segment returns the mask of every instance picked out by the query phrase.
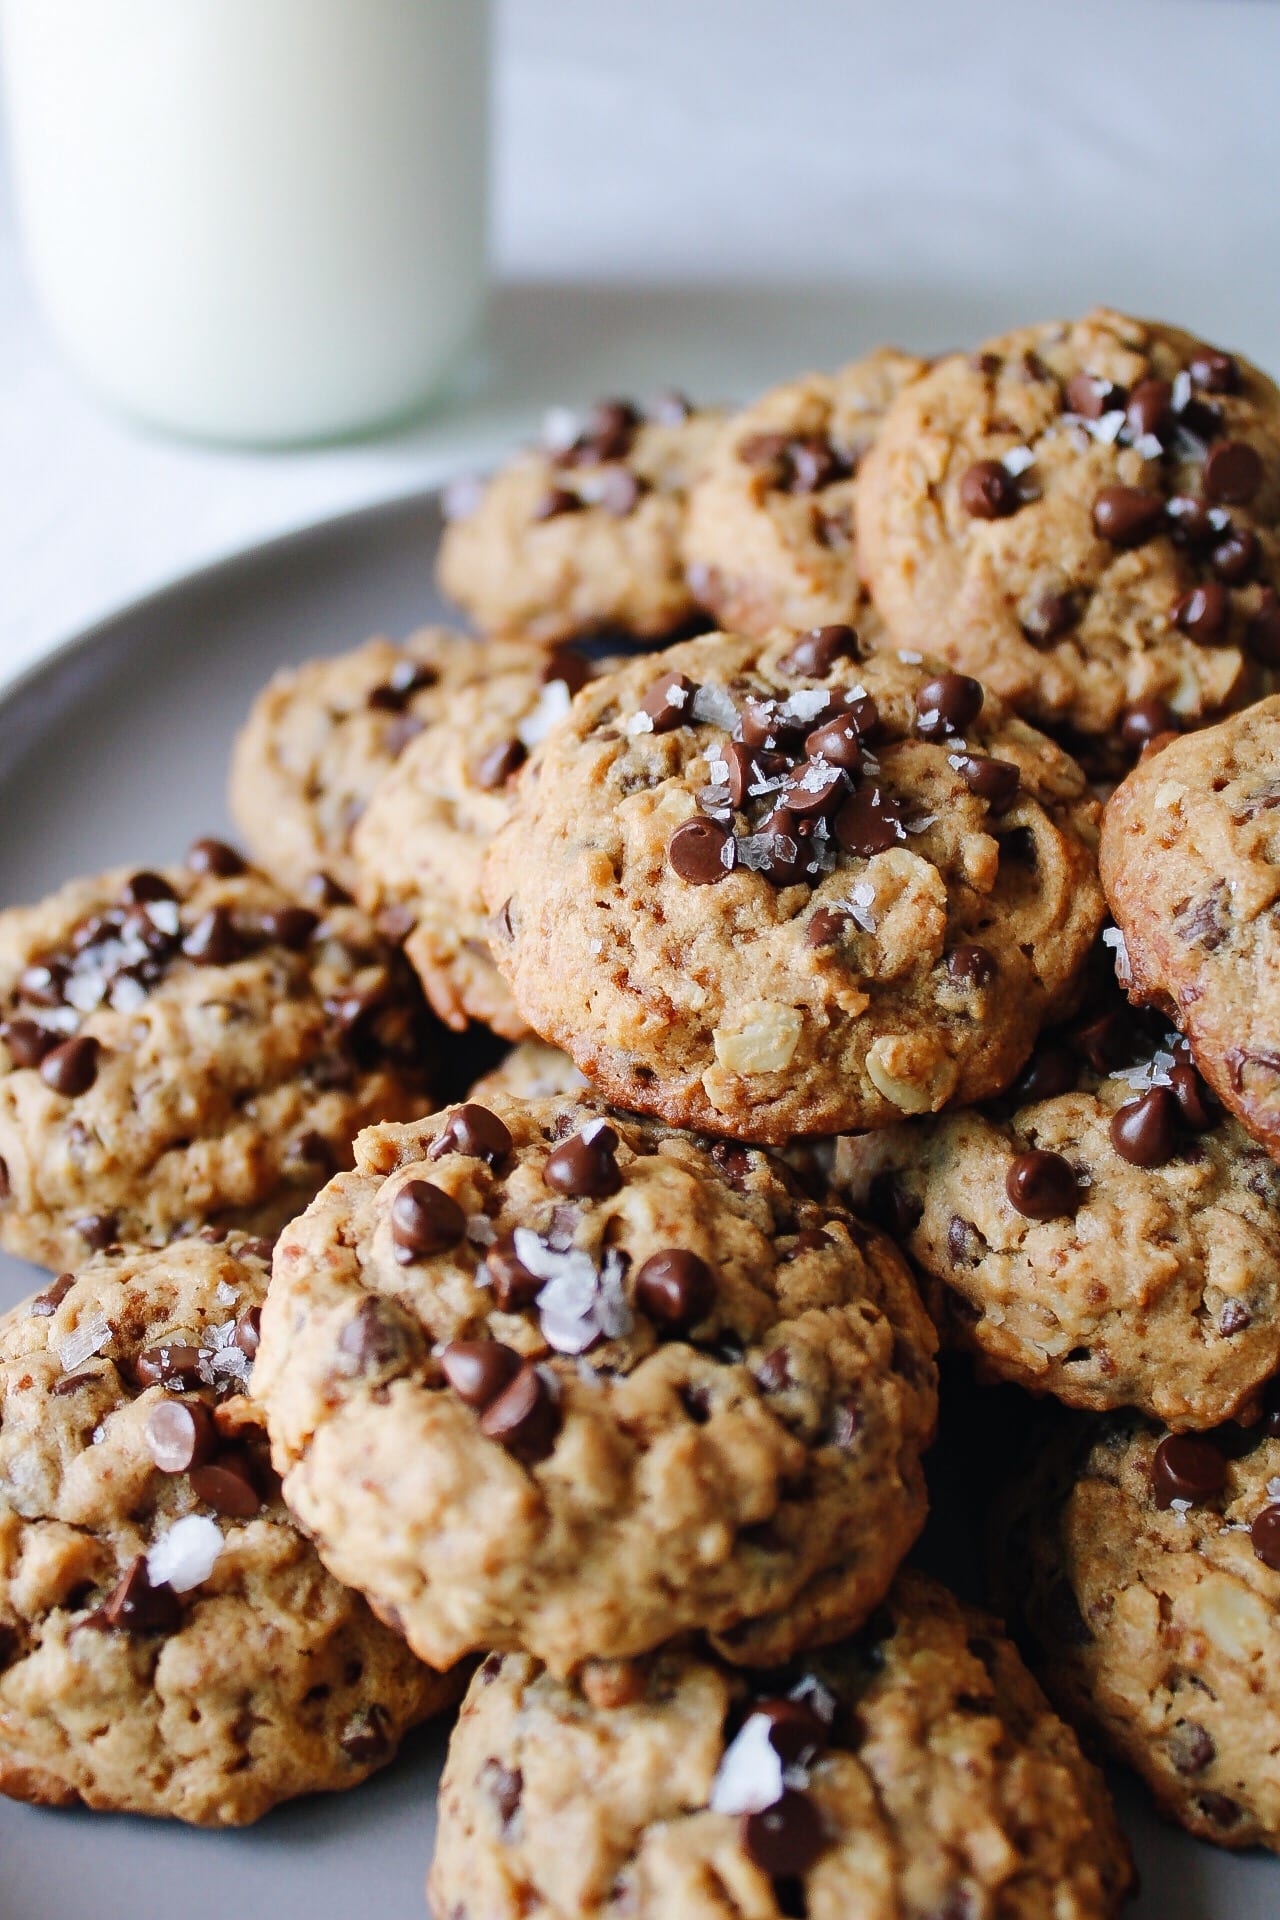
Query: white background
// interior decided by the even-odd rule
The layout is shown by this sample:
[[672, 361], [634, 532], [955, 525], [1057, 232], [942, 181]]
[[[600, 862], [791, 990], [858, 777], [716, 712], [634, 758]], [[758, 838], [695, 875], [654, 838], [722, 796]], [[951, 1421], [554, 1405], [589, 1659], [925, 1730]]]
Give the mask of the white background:
[[1280, 0], [658, 0], [499, 0], [494, 300], [487, 346], [472, 368], [468, 395], [393, 438], [316, 452], [270, 455], [211, 452], [150, 437], [104, 414], [54, 359], [24, 287], [11, 207], [0, 179], [0, 679], [134, 595], [247, 543], [353, 505], [407, 491], [494, 456], [554, 401], [677, 382], [710, 397], [741, 394], [808, 364], [833, 363], [884, 337], [937, 349], [1022, 320], [1076, 311], [1099, 299], [1177, 320], [1280, 370]]

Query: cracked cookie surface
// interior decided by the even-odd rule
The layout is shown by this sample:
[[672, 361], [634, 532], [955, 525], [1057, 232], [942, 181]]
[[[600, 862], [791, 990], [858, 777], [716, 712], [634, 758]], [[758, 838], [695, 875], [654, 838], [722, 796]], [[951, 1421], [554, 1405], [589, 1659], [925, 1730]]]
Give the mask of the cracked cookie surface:
[[474, 1648], [528, 1649], [561, 1673], [592, 1657], [636, 1654], [691, 1626], [707, 1629], [731, 1660], [758, 1666], [847, 1631], [877, 1604], [925, 1515], [920, 1461], [937, 1409], [932, 1329], [897, 1251], [842, 1210], [805, 1199], [780, 1163], [758, 1149], [719, 1146], [567, 1096], [530, 1104], [499, 1098], [447, 1110], [413, 1126], [370, 1128], [357, 1143], [357, 1169], [336, 1179], [279, 1242], [257, 1374], [287, 1499], [337, 1576], [356, 1583], [434, 1666], [447, 1666]]
[[270, 1249], [237, 1233], [217, 1242], [198, 1237], [155, 1252], [121, 1248], [98, 1256], [0, 1320], [0, 1791], [22, 1800], [169, 1816], [202, 1825], [242, 1825], [296, 1794], [350, 1787], [391, 1758], [405, 1729], [457, 1696], [453, 1683], [422, 1666], [355, 1593], [337, 1585], [293, 1524], [273, 1482], [261, 1412], [247, 1396]]

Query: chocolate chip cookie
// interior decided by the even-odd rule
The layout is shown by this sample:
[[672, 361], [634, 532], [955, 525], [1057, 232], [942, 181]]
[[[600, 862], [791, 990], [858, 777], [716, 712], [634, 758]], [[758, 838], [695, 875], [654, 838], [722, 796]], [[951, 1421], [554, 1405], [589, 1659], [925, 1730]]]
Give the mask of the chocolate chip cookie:
[[1280, 392], [1257, 368], [1173, 328], [1098, 308], [1077, 322], [1027, 327], [990, 341], [974, 355], [950, 355], [899, 395], [863, 468], [857, 496], [857, 550], [875, 599], [897, 641], [933, 650], [985, 682], [1038, 724], [1068, 729], [1084, 751], [1105, 762], [1133, 754], [1156, 731], [1197, 725], [1264, 689], [1280, 658]]
[[559, 1920], [627, 1912], [641, 1920], [699, 1920], [806, 1913], [818, 1920], [928, 1920], [962, 1915], [994, 1920], [1098, 1920], [1117, 1914], [1133, 1878], [1127, 1850], [1102, 1782], [994, 1622], [915, 1573], [905, 1573], [860, 1635], [767, 1676], [744, 1676], [688, 1643], [637, 1660], [590, 1663], [574, 1680], [558, 1680], [526, 1655], [491, 1656], [477, 1672], [455, 1729], [441, 1786], [436, 1851], [427, 1888], [435, 1913], [513, 1920], [532, 1911]]
[[0, 1246], [49, 1267], [68, 1266], [115, 1240], [158, 1245], [210, 1221], [273, 1234], [349, 1159], [351, 1138], [373, 1119], [413, 1117], [427, 1109], [428, 1014], [409, 968], [354, 906], [304, 909], [218, 840], [193, 846], [184, 865], [156, 870], [122, 868], [70, 883], [38, 905], [0, 913]]
[[246, 1824], [290, 1796], [352, 1786], [392, 1757], [404, 1730], [453, 1698], [454, 1684], [423, 1667], [355, 1594], [337, 1584], [290, 1520], [272, 1476], [260, 1413], [248, 1395], [268, 1274], [266, 1245], [233, 1233], [222, 1241], [197, 1237], [154, 1252], [120, 1248], [94, 1258], [0, 1320], [0, 1791], [17, 1799], [169, 1816], [207, 1826]]
[[438, 708], [443, 687], [466, 679], [480, 664], [467, 637], [430, 627], [399, 644], [378, 636], [350, 652], [279, 672], [259, 694], [233, 747], [228, 796], [231, 814], [255, 860], [289, 890], [316, 905], [355, 891], [357, 874], [350, 838], [380, 779]]
[[1078, 765], [967, 678], [892, 652], [865, 657], [847, 625], [762, 641], [715, 634], [641, 661], [585, 687], [520, 778], [513, 815], [491, 843], [485, 878], [493, 951], [523, 1016], [622, 1107], [749, 1140], [781, 1143], [793, 1135], [865, 1129], [997, 1092], [1014, 1077], [1043, 1022], [1066, 1007], [1104, 914], [1094, 855], [1098, 812]]
[[564, 1094], [576, 1095], [587, 1089], [589, 1084], [566, 1053], [534, 1038], [516, 1045], [509, 1054], [472, 1086], [468, 1098], [482, 1104], [494, 1096], [507, 1096], [518, 1100], [535, 1101]]
[[337, 1576], [354, 1582], [432, 1665], [445, 1668], [473, 1649], [528, 1650], [563, 1675], [588, 1658], [633, 1656], [692, 1626], [706, 1629], [729, 1660], [761, 1666], [850, 1631], [881, 1598], [925, 1514], [920, 1458], [935, 1419], [934, 1333], [895, 1249], [840, 1208], [807, 1200], [778, 1161], [758, 1149], [720, 1146], [568, 1096], [527, 1104], [500, 1098], [451, 1108], [414, 1125], [371, 1128], [357, 1141], [357, 1171], [337, 1177], [278, 1245], [257, 1377], [288, 1502]]
[[900, 390], [925, 370], [925, 361], [885, 347], [829, 375], [813, 374], [778, 387], [726, 422], [690, 495], [684, 545], [693, 590], [725, 628], [757, 635], [781, 625], [798, 627], [868, 618], [857, 562], [853, 507], [860, 465], [874, 441], [884, 412]]
[[1186, 1035], [1201, 1073], [1249, 1132], [1280, 1158], [1280, 765], [1280, 696], [1275, 696], [1201, 734], [1145, 756], [1107, 805], [1102, 844], [1102, 872], [1123, 941], [1117, 953], [1117, 974], [1134, 1002], [1154, 1004], [1169, 1012]]
[[507, 815], [514, 776], [536, 744], [568, 710], [572, 695], [599, 667], [567, 649], [545, 653], [517, 643], [475, 642], [476, 680], [443, 693], [438, 712], [382, 779], [352, 839], [360, 904], [404, 937], [404, 948], [437, 1015], [455, 1030], [479, 1020], [513, 1041], [528, 1032], [490, 955], [479, 872], [486, 847]]
[[1275, 1625], [1280, 1608], [1280, 1399], [1252, 1429], [1222, 1428], [1214, 1435], [1170, 1434], [1129, 1415], [1076, 1424], [1060, 1434], [1010, 1495], [998, 1529], [996, 1579], [1001, 1599], [1036, 1649], [1047, 1688], [1069, 1719], [1092, 1728], [1146, 1780], [1163, 1810], [1193, 1832], [1222, 1846], [1280, 1848], [1280, 1663]]
[[840, 1143], [836, 1176], [893, 1231], [932, 1283], [931, 1302], [948, 1337], [980, 1358], [986, 1373], [1094, 1410], [1133, 1405], [1176, 1427], [1203, 1428], [1256, 1411], [1259, 1388], [1280, 1366], [1280, 1169], [1214, 1101], [1178, 1037], [1144, 1031], [1114, 995], [1068, 1030], [1046, 1036], [1007, 1100]]
[[582, 420], [560, 408], [548, 417], [542, 444], [512, 461], [485, 484], [458, 485], [446, 494], [447, 525], [436, 568], [439, 585], [483, 631], [550, 643], [611, 629], [646, 638], [663, 638], [700, 617], [700, 609], [685, 577], [682, 543], [688, 492], [720, 424], [719, 413], [694, 409], [679, 395], [669, 393], [644, 413], [627, 400], [602, 400]]

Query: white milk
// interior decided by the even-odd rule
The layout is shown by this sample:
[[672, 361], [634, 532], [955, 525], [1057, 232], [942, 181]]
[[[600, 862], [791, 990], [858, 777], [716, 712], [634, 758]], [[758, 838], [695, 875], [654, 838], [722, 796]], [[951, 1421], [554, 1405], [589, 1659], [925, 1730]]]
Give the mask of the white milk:
[[282, 443], [338, 434], [402, 416], [429, 395], [459, 351], [480, 313], [485, 275], [488, 0], [0, 0], [8, 112], [18, 200], [32, 276], [61, 346], [87, 379], [127, 411], [180, 431], [221, 439]]

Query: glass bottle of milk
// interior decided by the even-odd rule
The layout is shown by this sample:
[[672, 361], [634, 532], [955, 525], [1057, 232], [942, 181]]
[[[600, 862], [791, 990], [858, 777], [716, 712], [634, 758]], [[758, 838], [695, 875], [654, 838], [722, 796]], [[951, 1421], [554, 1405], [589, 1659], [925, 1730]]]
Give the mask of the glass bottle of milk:
[[486, 280], [488, 0], [0, 0], [0, 24], [14, 180], [31, 276], [60, 346], [89, 383], [130, 414], [182, 433], [235, 442], [290, 443], [349, 434], [408, 415], [428, 399], [458, 357], [479, 318]]

